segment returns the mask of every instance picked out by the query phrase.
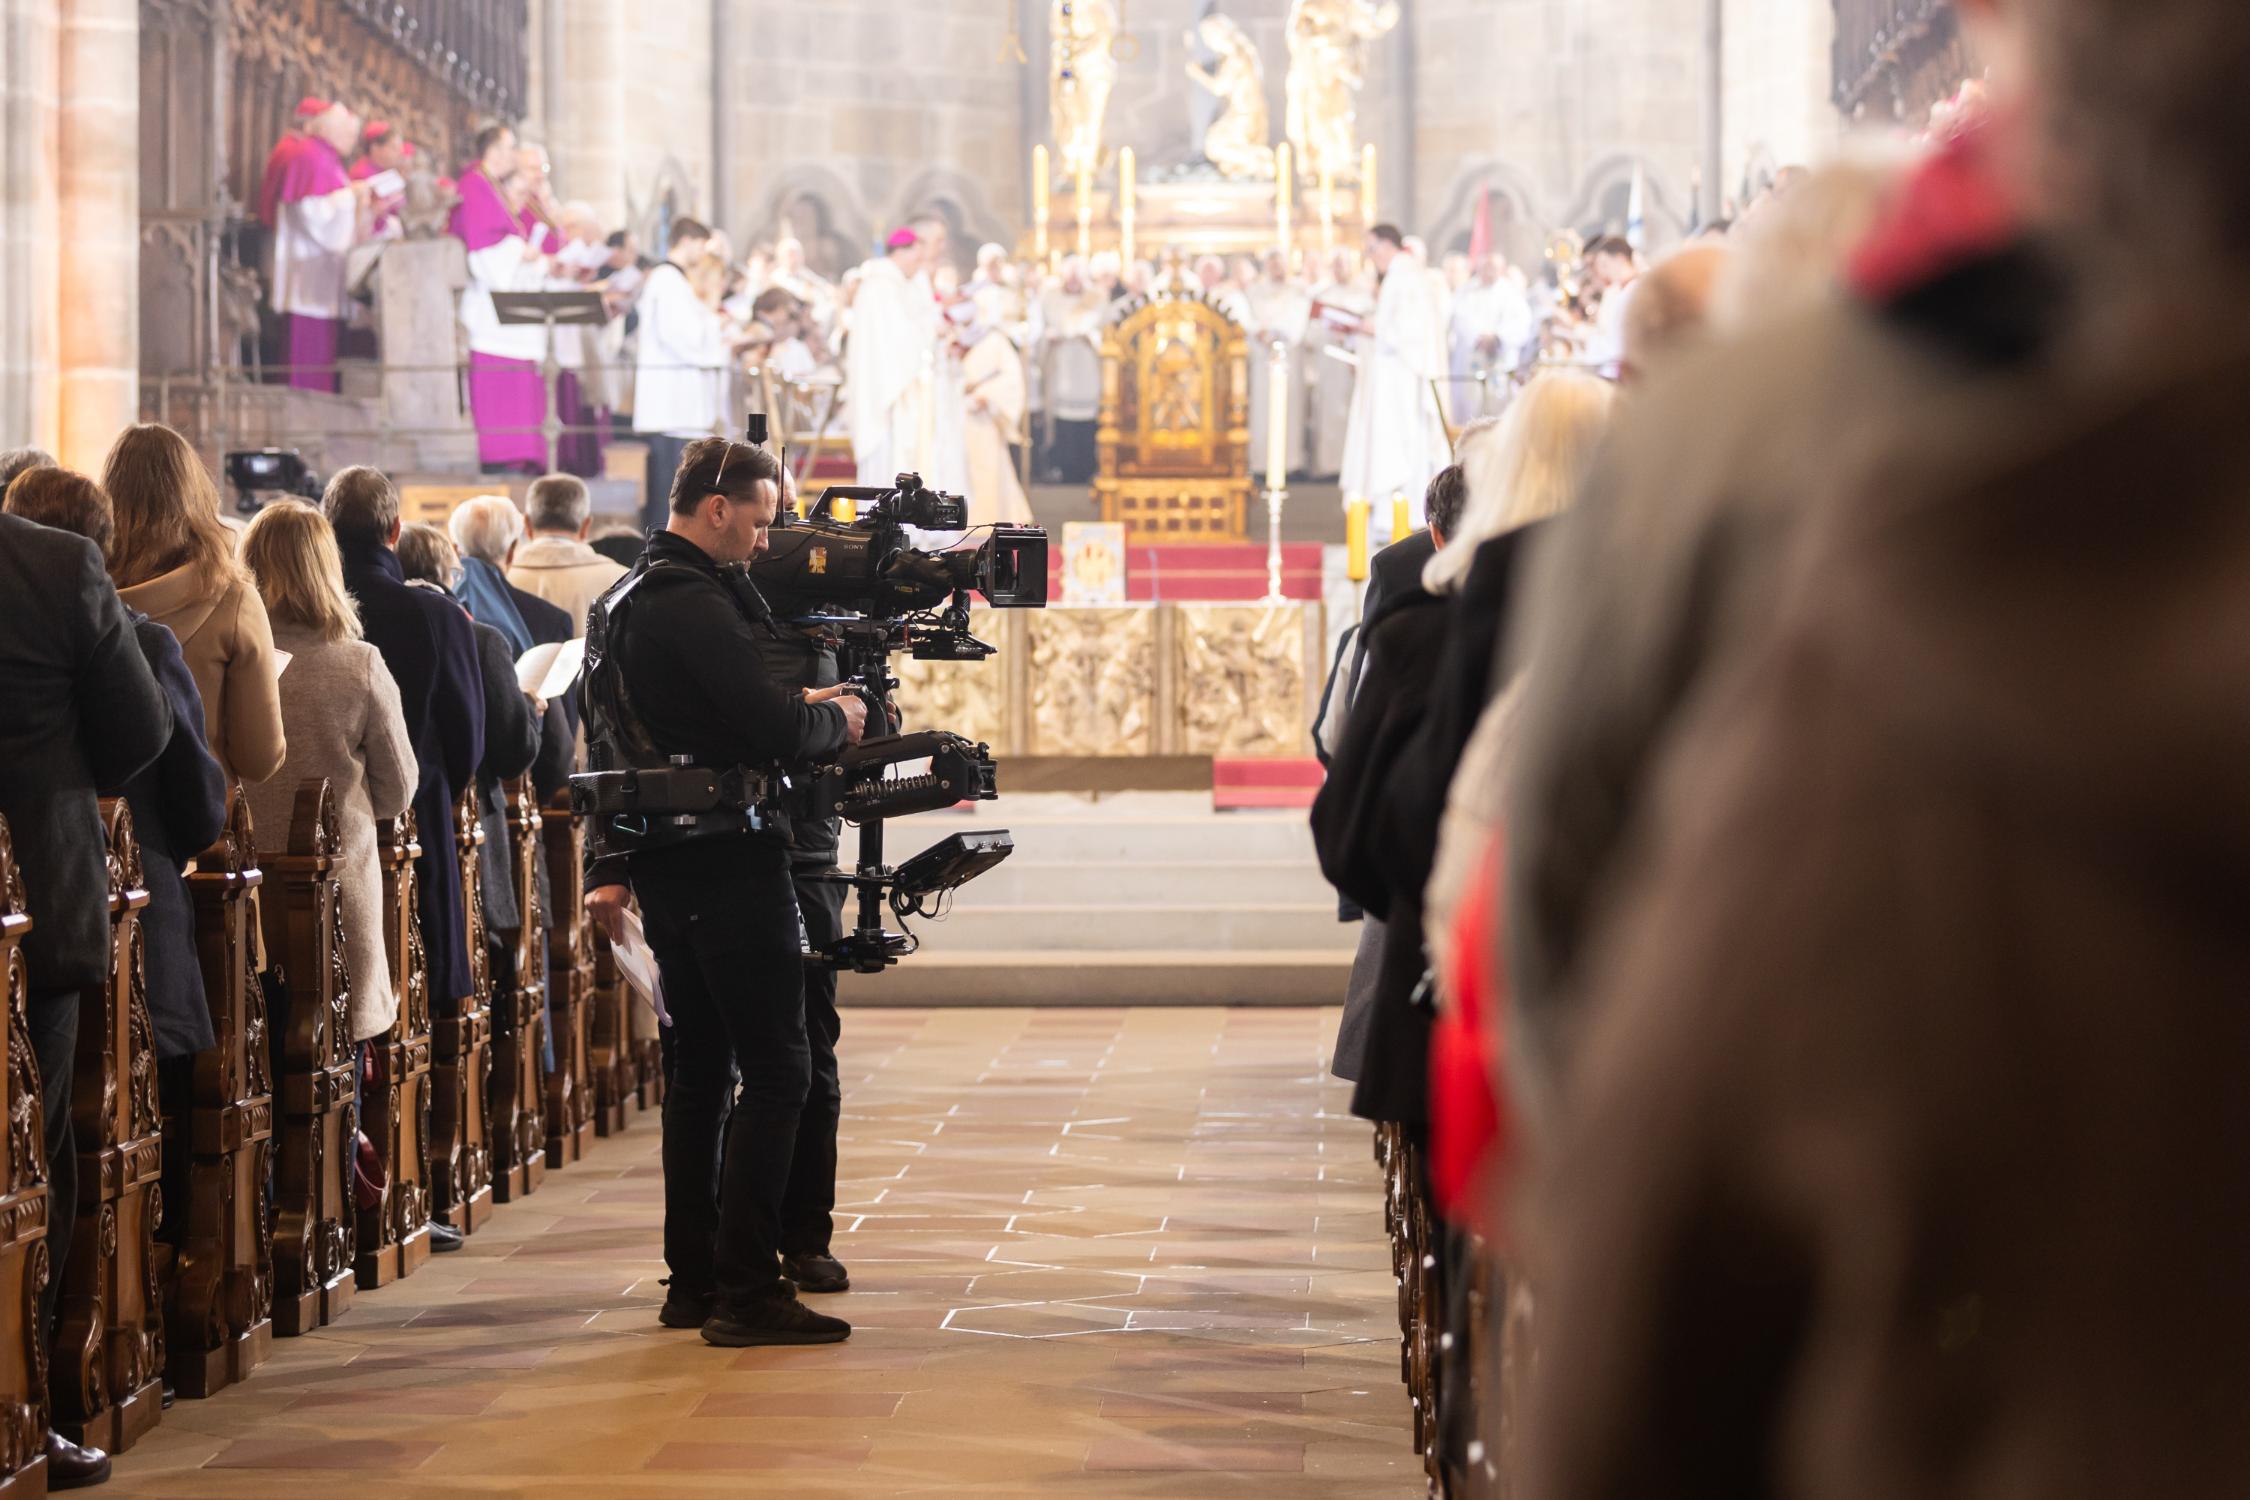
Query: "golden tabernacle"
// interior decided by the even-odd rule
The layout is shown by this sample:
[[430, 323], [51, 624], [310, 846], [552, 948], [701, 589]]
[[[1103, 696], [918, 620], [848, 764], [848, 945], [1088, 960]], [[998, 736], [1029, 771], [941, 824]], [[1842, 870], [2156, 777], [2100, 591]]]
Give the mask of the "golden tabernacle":
[[1250, 489], [1247, 333], [1231, 317], [1197, 291], [1161, 290], [1127, 307], [1105, 330], [1102, 347], [1102, 395], [1098, 427], [1099, 468], [1093, 489], [1104, 521], [1124, 523], [1128, 543], [1242, 541]]

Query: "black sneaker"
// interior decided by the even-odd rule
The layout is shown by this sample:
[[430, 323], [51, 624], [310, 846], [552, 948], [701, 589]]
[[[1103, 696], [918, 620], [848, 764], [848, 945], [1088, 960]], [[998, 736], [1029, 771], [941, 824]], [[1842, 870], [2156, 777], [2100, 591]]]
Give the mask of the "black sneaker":
[[784, 1255], [782, 1263], [784, 1272], [800, 1292], [817, 1294], [838, 1293], [849, 1290], [850, 1284], [847, 1269], [832, 1256], [823, 1251], [800, 1255]]
[[659, 1283], [669, 1288], [658, 1319], [662, 1326], [675, 1329], [701, 1328], [713, 1313], [715, 1299], [712, 1293], [672, 1285], [669, 1277]]
[[465, 1241], [465, 1236], [459, 1229], [432, 1219], [428, 1225], [428, 1235], [430, 1247], [433, 1253], [449, 1253], [462, 1249]]
[[852, 1330], [846, 1321], [815, 1312], [793, 1297], [775, 1297], [719, 1305], [701, 1328], [704, 1341], [718, 1347], [830, 1344], [844, 1341]]

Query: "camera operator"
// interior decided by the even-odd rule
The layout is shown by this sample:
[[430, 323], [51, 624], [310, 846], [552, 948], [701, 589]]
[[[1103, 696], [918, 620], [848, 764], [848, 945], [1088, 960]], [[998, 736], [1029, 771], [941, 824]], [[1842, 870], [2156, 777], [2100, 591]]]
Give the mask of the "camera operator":
[[[799, 925], [788, 844], [767, 798], [753, 805], [682, 815], [590, 819], [587, 909], [615, 941], [621, 934], [627, 890], [639, 903], [672, 1020], [674, 1064], [664, 1105], [665, 1255], [672, 1274], [661, 1321], [672, 1327], [701, 1326], [705, 1341], [726, 1346], [839, 1342], [850, 1325], [804, 1307], [781, 1268], [782, 1206], [812, 1075]], [[597, 771], [687, 766], [754, 779], [830, 754], [862, 737], [866, 705], [834, 690], [801, 692], [777, 680], [766, 658], [786, 644], [764, 601], [741, 567], [763, 550], [782, 498], [782, 466], [765, 450], [714, 438], [690, 444], [672, 483], [667, 529], [653, 534], [641, 562], [596, 603], [589, 629], [587, 701], [589, 746]]]

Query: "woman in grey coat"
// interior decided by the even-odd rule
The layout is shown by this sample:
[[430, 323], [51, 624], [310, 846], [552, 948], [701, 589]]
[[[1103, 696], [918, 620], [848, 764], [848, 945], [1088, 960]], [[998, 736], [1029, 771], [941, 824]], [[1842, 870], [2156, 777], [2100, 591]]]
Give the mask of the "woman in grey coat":
[[280, 502], [263, 510], [247, 530], [242, 549], [272, 622], [275, 645], [287, 658], [279, 686], [288, 752], [280, 774], [248, 791], [262, 851], [286, 849], [297, 790], [308, 778], [325, 777], [330, 782], [339, 819], [344, 940], [349, 974], [348, 1022], [355, 1043], [381, 1035], [395, 1023], [398, 1007], [385, 940], [376, 824], [406, 812], [419, 773], [395, 682], [376, 648], [361, 639], [357, 612], [343, 582], [340, 558], [329, 522], [316, 510], [298, 502]]

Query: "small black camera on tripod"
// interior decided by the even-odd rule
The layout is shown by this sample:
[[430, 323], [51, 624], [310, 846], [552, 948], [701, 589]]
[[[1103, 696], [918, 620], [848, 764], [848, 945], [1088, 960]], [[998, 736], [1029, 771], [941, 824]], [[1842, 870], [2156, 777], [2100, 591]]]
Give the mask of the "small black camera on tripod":
[[224, 455], [224, 471], [236, 494], [236, 511], [244, 516], [255, 515], [265, 502], [260, 496], [288, 495], [319, 503], [324, 485], [295, 449], [267, 448], [231, 451]]
[[[836, 644], [843, 679], [868, 703], [870, 726], [893, 725], [891, 657], [902, 653], [920, 661], [978, 662], [997, 650], [970, 633], [972, 595], [997, 608], [1042, 608], [1048, 600], [1047, 532], [1034, 527], [971, 528], [964, 499], [929, 489], [912, 473], [900, 475], [893, 487], [830, 487], [802, 520], [784, 515], [769, 534], [769, 550], [750, 566], [751, 575], [778, 618], [822, 632]], [[814, 816], [843, 818], [861, 831], [857, 868], [832, 877], [852, 884], [858, 896], [856, 925], [820, 959], [838, 968], [876, 974], [916, 949], [913, 936], [884, 928], [884, 906], [897, 918], [940, 916], [952, 891], [1007, 858], [1014, 846], [1005, 830], [957, 834], [894, 869], [884, 863], [885, 820], [997, 797], [997, 766], [987, 747], [942, 730], [872, 736], [815, 775], [812, 790]], [[982, 542], [939, 551], [916, 546], [918, 532], [958, 533], [989, 530]], [[838, 519], [841, 501], [854, 502], [853, 519]], [[895, 769], [927, 762], [924, 769], [897, 775]]]

